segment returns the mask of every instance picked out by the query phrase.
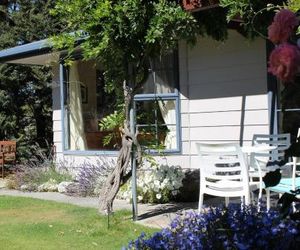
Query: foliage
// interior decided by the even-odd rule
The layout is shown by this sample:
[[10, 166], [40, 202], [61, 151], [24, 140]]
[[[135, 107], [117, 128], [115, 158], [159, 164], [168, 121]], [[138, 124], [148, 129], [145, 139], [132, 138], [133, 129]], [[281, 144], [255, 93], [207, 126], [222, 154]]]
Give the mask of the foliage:
[[103, 139], [103, 145], [107, 145], [111, 143], [110, 142], [114, 141], [116, 142], [121, 141], [121, 134], [120, 130], [123, 126], [125, 118], [124, 116], [124, 112], [120, 111], [113, 111], [115, 112], [111, 114], [106, 116], [101, 120], [99, 124], [101, 132], [102, 131], [112, 131], [110, 134], [106, 135]]
[[287, 1], [283, 0], [262, 1], [260, 0], [220, 0], [220, 6], [224, 7], [227, 11], [227, 20], [230, 21], [234, 19], [241, 19], [242, 31], [247, 37], [251, 38], [258, 35], [265, 37], [267, 36], [267, 29], [273, 17], [273, 13], [268, 11], [271, 7], [271, 9], [275, 6], [282, 6]]
[[20, 189], [23, 185], [30, 186], [31, 191], [37, 191], [37, 187], [42, 184], [48, 182], [54, 182], [59, 183], [63, 181], [67, 181], [72, 180], [72, 176], [68, 172], [66, 168], [62, 165], [56, 167], [54, 164], [53, 157], [51, 153], [47, 152], [43, 149], [36, 145], [34, 147], [35, 153], [30, 159], [26, 161], [21, 165], [16, 166], [14, 175], [10, 176], [8, 182], [7, 186], [11, 188]]
[[247, 0], [241, 0], [237, 1], [229, 0], [220, 0], [220, 5], [223, 7], [228, 9], [227, 16], [227, 21], [231, 21], [230, 20], [239, 16], [240, 17], [244, 17], [248, 12], [250, 7], [249, 5], [249, 1]]
[[[88, 0], [64, 1], [62, 0], [57, 2], [53, 13], [59, 16], [63, 20], [75, 31], [82, 31], [80, 32], [75, 32], [71, 35], [64, 34], [53, 39], [58, 48], [67, 47], [70, 52], [74, 51], [77, 39], [81, 38], [82, 32], [88, 35], [81, 45], [85, 59], [96, 59], [102, 63], [105, 72], [106, 84], [112, 89], [118, 89], [119, 96], [123, 96], [122, 87], [124, 80], [131, 81], [133, 90], [139, 87], [145, 81], [148, 74], [149, 62], [149, 58], [156, 56], [175, 48], [179, 39], [185, 39], [194, 43], [197, 32], [197, 24], [192, 15], [184, 11], [175, 2], [162, 0], [152, 1], [131, 0], [127, 1], [119, 0], [114, 1], [100, 0], [96, 1]], [[132, 67], [131, 71], [128, 67]]]
[[102, 158], [98, 158], [100, 159], [97, 159], [95, 164], [87, 163], [81, 164], [83, 165], [79, 166], [79, 170], [75, 178], [79, 185], [79, 189], [80, 195], [86, 196], [90, 196], [99, 195], [99, 192], [103, 185], [107, 177], [112, 170], [115, 163], [113, 160], [109, 161], [109, 160]]
[[300, 10], [300, 4], [299, 0], [288, 0], [287, 3], [284, 3], [284, 6], [288, 9], [295, 13]]
[[[0, 139], [17, 139], [18, 161], [31, 156], [34, 152], [34, 148], [30, 147], [36, 142], [43, 147], [47, 147], [46, 141], [52, 141], [52, 120], [51, 82], [50, 67], [13, 65], [3, 64], [0, 67], [0, 104], [1, 108], [0, 113]], [[62, 29], [61, 23], [57, 19], [50, 16], [49, 9], [53, 7], [55, 2], [54, 0], [39, 0], [35, 1], [21, 0], [15, 1], [7, 1], [0, 6], [0, 49], [3, 49], [32, 42], [37, 40], [44, 39]]]
[[[300, 21], [296, 14], [286, 9], [281, 9], [275, 16], [273, 22], [269, 27], [269, 40], [279, 45], [270, 53], [269, 70], [270, 72], [280, 79], [284, 86], [281, 96], [281, 101], [283, 112], [283, 132], [291, 134], [291, 139], [292, 143], [296, 143], [297, 139], [297, 131], [300, 123], [300, 119], [299, 115], [289, 114], [285, 112], [285, 110], [291, 108], [299, 106], [299, 88], [300, 84], [299, 77], [300, 49], [297, 45], [296, 38], [293, 33], [299, 25]], [[290, 149], [289, 155], [295, 155], [299, 153], [295, 151], [292, 153]], [[292, 149], [297, 147], [294, 145]]]
[[150, 233], [154, 233], [157, 229], [150, 228], [131, 222], [131, 215], [129, 211], [117, 211], [110, 218], [110, 228], [107, 227], [107, 216], [99, 215], [95, 208], [80, 207], [72, 205], [49, 201], [27, 198], [0, 196], [0, 212], [2, 219], [0, 231], [1, 249], [11, 250], [13, 249], [34, 250], [41, 249], [45, 250], [62, 249], [78, 249], [83, 250], [100, 249], [104, 250], [113, 249], [119, 249], [131, 239], [137, 237], [143, 231]]
[[[103, 194], [100, 198], [100, 207], [110, 212], [112, 208], [112, 204], [121, 184], [129, 179], [125, 175], [131, 156], [131, 148], [133, 144], [136, 149], [138, 166], [141, 161], [140, 147], [134, 131], [131, 131], [129, 111], [133, 104], [133, 96], [148, 79], [150, 59], [164, 54], [176, 48], [179, 40], [185, 40], [190, 43], [196, 42], [198, 24], [191, 14], [184, 11], [176, 1], [156, 0], [152, 1], [142, 0], [116, 0], [112, 1], [104, 0], [58, 0], [52, 14], [57, 16], [76, 32], [69, 35], [63, 34], [54, 38], [54, 45], [59, 49], [66, 48], [72, 60], [72, 53], [76, 52], [77, 41], [81, 39], [81, 49], [84, 59], [96, 59], [103, 67], [106, 90], [114, 91], [116, 97], [122, 100], [124, 110], [125, 122], [122, 130], [125, 134], [115, 170], [111, 174], [103, 189]], [[87, 35], [82, 41], [82, 33]]]
[[279, 213], [273, 210], [268, 211], [264, 210], [258, 211], [256, 206], [246, 206], [242, 208], [237, 204], [230, 204], [228, 208], [211, 208], [206, 213], [200, 214], [193, 212], [187, 212], [183, 218], [178, 217], [170, 223], [170, 228], [166, 228], [148, 238], [144, 233], [134, 241], [130, 242], [126, 249], [219, 249], [276, 249], [280, 250], [287, 249], [296, 249], [299, 235], [296, 222], [289, 220], [282, 220]]
[[[139, 170], [137, 178], [137, 191], [138, 201], [144, 203], [166, 203], [173, 199], [178, 194], [180, 186], [182, 188], [182, 181], [184, 177], [184, 174], [182, 170], [179, 166], [157, 165], [150, 169], [144, 168]], [[131, 180], [122, 186], [118, 194], [118, 197], [130, 201], [132, 196], [131, 189]]]

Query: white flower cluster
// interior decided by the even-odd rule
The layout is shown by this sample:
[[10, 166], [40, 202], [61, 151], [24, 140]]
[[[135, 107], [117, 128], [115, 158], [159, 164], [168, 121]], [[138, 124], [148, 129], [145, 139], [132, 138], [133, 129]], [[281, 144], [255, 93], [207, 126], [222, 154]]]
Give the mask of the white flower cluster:
[[[182, 181], [185, 175], [180, 166], [175, 166], [162, 165], [154, 167], [153, 169], [143, 169], [139, 170], [137, 177], [137, 184], [138, 202], [168, 202], [170, 199], [178, 194], [179, 189], [182, 185]], [[125, 199], [130, 202], [131, 196], [131, 180], [126, 185], [121, 188], [118, 194], [118, 198]]]

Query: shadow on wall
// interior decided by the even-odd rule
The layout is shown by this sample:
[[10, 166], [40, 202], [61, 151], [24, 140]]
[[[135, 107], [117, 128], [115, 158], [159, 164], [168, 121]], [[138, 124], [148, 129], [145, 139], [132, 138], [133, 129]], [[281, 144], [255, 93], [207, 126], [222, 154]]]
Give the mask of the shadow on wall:
[[[190, 49], [186, 49], [185, 56], [182, 52], [179, 64], [181, 69], [180, 74], [180, 91], [183, 96], [189, 100], [189, 106], [187, 111], [190, 115], [190, 127], [200, 128], [207, 134], [202, 137], [196, 133], [193, 139], [202, 141], [209, 140], [224, 140], [239, 141], [250, 140], [252, 128], [247, 127], [248, 130], [245, 137], [245, 126], [257, 126], [254, 130], [258, 132], [262, 132], [268, 124], [267, 112], [268, 108], [267, 67], [266, 42], [259, 38], [251, 42], [246, 40], [239, 34], [231, 29], [227, 42], [221, 43], [208, 38], [200, 38], [196, 46]], [[208, 133], [222, 127], [224, 129], [223, 133], [234, 126], [235, 132], [232, 131], [232, 136], [228, 135], [214, 135], [208, 137]], [[259, 113], [262, 109], [264, 113]], [[212, 127], [211, 131], [207, 128]]]

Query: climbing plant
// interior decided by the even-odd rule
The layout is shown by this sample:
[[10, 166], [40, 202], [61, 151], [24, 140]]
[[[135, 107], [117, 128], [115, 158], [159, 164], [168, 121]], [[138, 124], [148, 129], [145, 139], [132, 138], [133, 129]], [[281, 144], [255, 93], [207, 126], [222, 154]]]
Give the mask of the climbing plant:
[[84, 40], [81, 45], [82, 53], [85, 59], [94, 59], [100, 62], [103, 67], [107, 91], [116, 91], [118, 98], [123, 98], [125, 119], [123, 128], [122, 147], [119, 153], [117, 165], [112, 173], [108, 178], [106, 184], [100, 194], [100, 210], [112, 211], [113, 201], [121, 185], [129, 179], [131, 172], [127, 173], [127, 168], [131, 158], [131, 147], [135, 147], [138, 153], [136, 159], [140, 163], [140, 149], [136, 134], [130, 128], [130, 119], [129, 112], [133, 100], [133, 96], [146, 80], [148, 76], [150, 58], [158, 57], [176, 48], [179, 40], [185, 40], [191, 44], [195, 42], [198, 31], [198, 23], [192, 15], [184, 10], [174, 1], [158, 0], [154, 1], [140, 0], [116, 0], [112, 1], [104, 0], [58, 0], [52, 14], [59, 16], [70, 27], [76, 32], [53, 37], [57, 49], [68, 49], [68, 60], [72, 60], [72, 54], [75, 49], [77, 40], [84, 35]]

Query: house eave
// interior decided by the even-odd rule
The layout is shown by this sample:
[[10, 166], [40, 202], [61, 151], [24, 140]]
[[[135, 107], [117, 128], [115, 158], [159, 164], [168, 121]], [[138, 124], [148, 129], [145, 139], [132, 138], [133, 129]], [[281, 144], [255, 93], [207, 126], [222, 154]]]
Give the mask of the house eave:
[[32, 57], [50, 53], [52, 49], [52, 44], [49, 39], [46, 39], [42, 40], [14, 47], [0, 51], [0, 63], [14, 63], [14, 61], [20, 60], [20, 59]]

